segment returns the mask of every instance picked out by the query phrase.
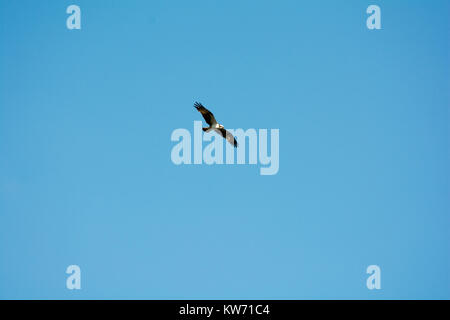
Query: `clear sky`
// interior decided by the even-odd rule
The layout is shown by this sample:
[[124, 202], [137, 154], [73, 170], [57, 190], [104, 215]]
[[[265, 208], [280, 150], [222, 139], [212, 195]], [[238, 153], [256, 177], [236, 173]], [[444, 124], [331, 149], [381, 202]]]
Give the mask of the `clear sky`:
[[[449, 173], [449, 18], [450, 1], [236, 1], [138, 1], [132, 0], [14, 1], [0, 0], [0, 299], [229, 299], [375, 299], [450, 298]], [[174, 165], [170, 159], [172, 131], [178, 128], [193, 130], [193, 121], [203, 119], [193, 107], [194, 100], [204, 103], [229, 128], [276, 128], [280, 130], [280, 168], [277, 175], [261, 176], [258, 165]], [[81, 7], [81, 30], [66, 29], [66, 8], [73, 3]], [[66, 267], [73, 264], [81, 266], [81, 290], [66, 289]], [[366, 289], [366, 268], [373, 263], [381, 268], [381, 290]], [[380, 5], [382, 30], [368, 30], [366, 8], [371, 4]]]

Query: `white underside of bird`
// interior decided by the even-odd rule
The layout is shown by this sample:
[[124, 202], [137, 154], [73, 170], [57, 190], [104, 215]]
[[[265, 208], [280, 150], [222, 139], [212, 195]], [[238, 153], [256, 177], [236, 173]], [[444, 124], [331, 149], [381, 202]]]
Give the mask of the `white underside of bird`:
[[[216, 131], [217, 133], [218, 129], [223, 129], [224, 127], [224, 126], [217, 123], [215, 123], [210, 126], [211, 127], [206, 128], [206, 132], [210, 132], [212, 130]], [[219, 132], [220, 134], [220, 131]]]

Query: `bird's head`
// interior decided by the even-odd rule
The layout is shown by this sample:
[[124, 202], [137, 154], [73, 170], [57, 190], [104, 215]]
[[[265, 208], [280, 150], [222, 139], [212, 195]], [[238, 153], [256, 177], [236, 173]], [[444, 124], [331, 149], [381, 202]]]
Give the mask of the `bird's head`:
[[224, 129], [224, 126], [219, 124], [219, 127], [220, 129]]

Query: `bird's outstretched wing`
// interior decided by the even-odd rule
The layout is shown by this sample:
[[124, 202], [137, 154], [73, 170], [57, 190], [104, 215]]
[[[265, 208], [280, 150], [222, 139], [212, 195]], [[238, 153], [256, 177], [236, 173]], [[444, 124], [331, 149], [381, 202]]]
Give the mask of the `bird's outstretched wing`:
[[237, 141], [233, 135], [228, 131], [227, 130], [222, 128], [223, 129], [215, 129], [215, 131], [221, 135], [224, 138], [232, 145], [236, 148], [238, 145]]
[[194, 106], [194, 107], [200, 112], [207, 123], [211, 126], [217, 123], [217, 122], [213, 114], [200, 103], [196, 102], [195, 101]]

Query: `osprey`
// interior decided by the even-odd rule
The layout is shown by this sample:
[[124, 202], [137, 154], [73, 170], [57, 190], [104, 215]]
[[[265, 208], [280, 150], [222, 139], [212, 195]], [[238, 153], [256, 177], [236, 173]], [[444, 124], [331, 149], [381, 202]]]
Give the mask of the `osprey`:
[[217, 122], [213, 114], [202, 105], [201, 103], [196, 102], [195, 101], [194, 106], [202, 115], [205, 120], [209, 126], [208, 128], [202, 128], [203, 131], [208, 132], [212, 130], [213, 130], [219, 134], [224, 138], [232, 145], [236, 148], [238, 144], [236, 140], [232, 134], [224, 128], [224, 126], [218, 123]]

